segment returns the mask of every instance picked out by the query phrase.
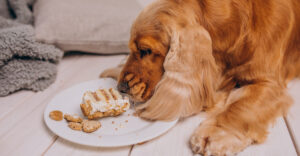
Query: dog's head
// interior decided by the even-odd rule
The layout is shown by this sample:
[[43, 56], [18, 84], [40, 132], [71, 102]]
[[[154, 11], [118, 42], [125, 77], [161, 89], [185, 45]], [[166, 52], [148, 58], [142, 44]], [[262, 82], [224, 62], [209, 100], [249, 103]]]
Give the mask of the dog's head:
[[186, 19], [187, 14], [195, 15], [181, 9], [183, 7], [175, 8], [171, 8], [179, 6], [175, 4], [165, 3], [166, 1], [159, 1], [146, 8], [139, 16], [132, 27], [129, 45], [131, 52], [129, 57], [119, 77], [118, 88], [121, 92], [128, 93], [135, 102], [147, 102], [138, 108], [142, 112], [141, 116], [150, 119], [160, 119], [167, 120], [192, 114], [202, 109], [203, 105], [202, 101], [211, 102], [212, 92], [215, 89], [213, 80], [217, 69], [212, 53], [211, 46], [211, 40], [207, 31], [197, 23], [196, 19]]
[[152, 36], [143, 36], [136, 38], [136, 36], [130, 40], [130, 46], [131, 52], [125, 65], [120, 75], [118, 88], [122, 93], [127, 93], [131, 96], [134, 101], [140, 102], [144, 102], [150, 98], [154, 94], [154, 89], [157, 84], [161, 79], [164, 72], [163, 64], [168, 48], [160, 42], [160, 39]]
[[148, 100], [153, 95], [155, 88], [157, 84], [161, 79], [163, 75], [164, 71], [163, 64], [166, 56], [169, 49], [169, 37], [162, 22], [163, 22], [162, 16], [158, 17], [155, 15], [158, 15], [157, 8], [150, 7], [142, 12], [133, 24], [131, 31], [131, 37], [129, 43], [129, 47], [131, 51], [127, 61], [119, 77], [118, 87], [119, 91], [131, 95], [132, 99], [137, 102], [144, 102]]

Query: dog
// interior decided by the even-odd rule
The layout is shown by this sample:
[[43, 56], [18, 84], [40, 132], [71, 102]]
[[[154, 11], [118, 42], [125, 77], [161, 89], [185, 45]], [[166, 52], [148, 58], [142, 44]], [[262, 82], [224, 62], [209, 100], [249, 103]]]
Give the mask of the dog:
[[232, 155], [241, 151], [251, 144], [264, 142], [268, 134], [268, 128], [275, 122], [278, 117], [286, 114], [293, 101], [286, 91], [287, 82], [300, 76], [300, 1], [296, 0], [173, 0], [157, 0], [143, 10], [132, 25], [129, 47], [131, 52], [125, 64], [115, 69], [110, 69], [102, 73], [102, 77], [114, 77], [118, 79], [118, 90], [131, 96], [132, 100], [142, 104], [136, 107], [141, 117], [152, 120], [170, 120], [187, 117], [203, 111], [207, 112], [208, 118], [199, 125], [190, 139], [190, 146], [193, 152], [205, 155]]

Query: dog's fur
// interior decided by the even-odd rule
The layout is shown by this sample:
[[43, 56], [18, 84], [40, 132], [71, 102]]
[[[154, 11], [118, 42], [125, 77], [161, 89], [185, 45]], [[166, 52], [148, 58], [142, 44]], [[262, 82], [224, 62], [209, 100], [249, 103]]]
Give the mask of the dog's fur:
[[[177, 0], [159, 0], [144, 9], [133, 24], [129, 46], [132, 51], [119, 77], [119, 89], [131, 95], [133, 100], [145, 103], [138, 107], [141, 117], [154, 120], [171, 120], [176, 118], [189, 116], [205, 110], [209, 113], [208, 119], [202, 123], [192, 136], [190, 142], [193, 152], [208, 155], [229, 155], [239, 152], [252, 143], [261, 143], [266, 139], [268, 127], [274, 122], [277, 117], [286, 113], [291, 103], [291, 99], [286, 93], [286, 84], [292, 79], [300, 75], [300, 0]], [[103, 76], [110, 76], [106, 71]]]

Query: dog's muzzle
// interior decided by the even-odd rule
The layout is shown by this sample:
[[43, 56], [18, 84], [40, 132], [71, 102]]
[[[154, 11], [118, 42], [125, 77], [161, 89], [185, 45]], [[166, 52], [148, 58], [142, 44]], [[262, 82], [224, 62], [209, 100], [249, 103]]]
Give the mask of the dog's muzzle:
[[128, 83], [124, 82], [120, 82], [117, 87], [120, 92], [123, 93], [127, 93], [129, 89]]

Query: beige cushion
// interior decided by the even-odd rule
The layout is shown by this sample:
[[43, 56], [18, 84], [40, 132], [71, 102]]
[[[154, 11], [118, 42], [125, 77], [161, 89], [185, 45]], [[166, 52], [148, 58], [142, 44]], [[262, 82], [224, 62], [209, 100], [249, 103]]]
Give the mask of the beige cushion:
[[47, 43], [54, 44], [65, 51], [78, 51], [109, 54], [116, 53], [129, 52], [128, 45], [131, 24], [142, 9], [142, 5], [140, 1], [134, 0], [38, 0], [34, 7], [36, 39], [39, 41]]

